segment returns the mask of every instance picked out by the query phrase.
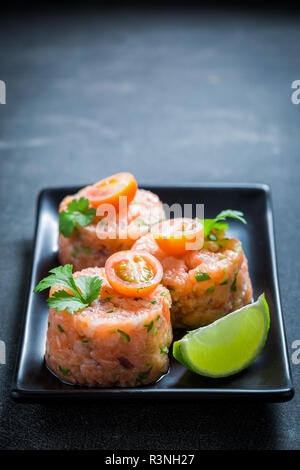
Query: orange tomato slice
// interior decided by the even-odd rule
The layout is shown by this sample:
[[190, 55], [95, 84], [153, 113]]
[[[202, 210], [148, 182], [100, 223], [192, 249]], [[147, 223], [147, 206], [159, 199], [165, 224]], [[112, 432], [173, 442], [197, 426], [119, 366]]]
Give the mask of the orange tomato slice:
[[151, 232], [158, 245], [166, 254], [173, 255], [180, 255], [192, 250], [198, 250], [203, 247], [204, 239], [204, 232], [202, 223], [195, 219], [185, 218], [177, 218], [163, 221], [153, 226]]
[[110, 285], [119, 293], [127, 297], [145, 297], [151, 293], [161, 281], [163, 274], [163, 269], [159, 261], [153, 256], [145, 251], [121, 251], [114, 254], [107, 259], [105, 266], [105, 272]]
[[138, 187], [136, 181], [134, 177], [131, 173], [119, 173], [106, 178], [85, 189], [84, 194], [87, 199], [89, 199], [91, 205], [96, 208], [102, 204], [112, 204], [117, 210], [119, 205], [119, 196], [127, 196], [127, 206], [133, 200], [136, 193]]

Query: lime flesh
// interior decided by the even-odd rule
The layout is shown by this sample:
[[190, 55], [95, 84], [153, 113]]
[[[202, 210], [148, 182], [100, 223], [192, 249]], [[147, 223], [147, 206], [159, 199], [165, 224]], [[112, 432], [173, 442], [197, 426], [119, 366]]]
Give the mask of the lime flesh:
[[175, 358], [189, 369], [194, 372], [201, 375], [216, 378], [230, 376], [248, 367], [256, 358], [264, 347], [268, 334], [270, 323], [269, 308], [263, 293], [255, 303], [250, 304], [216, 321], [210, 325], [192, 331], [186, 334], [181, 340], [174, 342], [173, 347], [173, 354]]

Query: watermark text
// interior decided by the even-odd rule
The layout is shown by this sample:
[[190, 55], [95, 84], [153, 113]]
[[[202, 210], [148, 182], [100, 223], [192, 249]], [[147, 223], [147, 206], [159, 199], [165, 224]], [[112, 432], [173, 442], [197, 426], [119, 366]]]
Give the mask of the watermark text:
[[0, 80], [0, 104], [6, 104], [6, 85], [4, 81], [2, 80]]
[[300, 80], [294, 80], [291, 85], [291, 88], [296, 90], [292, 93], [291, 98], [292, 103], [297, 105], [298, 104], [300, 103]]

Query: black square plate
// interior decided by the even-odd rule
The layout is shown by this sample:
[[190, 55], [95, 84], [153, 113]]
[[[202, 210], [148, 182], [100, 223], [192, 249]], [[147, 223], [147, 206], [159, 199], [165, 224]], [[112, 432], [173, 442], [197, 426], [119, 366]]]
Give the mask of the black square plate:
[[219, 379], [212, 379], [199, 376], [190, 372], [172, 358], [169, 372], [159, 381], [152, 385], [129, 388], [88, 388], [63, 384], [46, 369], [44, 362], [44, 351], [48, 312], [45, 295], [33, 295], [33, 289], [40, 279], [47, 275], [49, 269], [57, 265], [58, 235], [58, 204], [65, 195], [74, 193], [80, 188], [76, 187], [47, 189], [41, 192], [38, 202], [32, 270], [24, 322], [24, 329], [12, 392], [14, 398], [60, 398], [71, 399], [135, 398], [140, 397], [153, 398], [240, 399], [262, 399], [268, 401], [284, 401], [292, 398], [293, 394], [280, 301], [277, 273], [270, 192], [268, 187], [264, 185], [218, 184], [199, 184], [195, 185], [163, 186], [143, 186], [158, 194], [161, 200], [169, 204], [178, 203], [187, 204], [205, 203], [205, 218], [212, 218], [223, 209], [231, 208], [243, 211], [248, 222], [246, 226], [234, 221], [230, 221], [230, 234], [241, 240], [249, 262], [249, 270], [253, 285], [253, 295], [255, 299], [264, 291], [270, 308], [271, 324], [268, 340], [261, 354], [249, 368], [231, 377]]

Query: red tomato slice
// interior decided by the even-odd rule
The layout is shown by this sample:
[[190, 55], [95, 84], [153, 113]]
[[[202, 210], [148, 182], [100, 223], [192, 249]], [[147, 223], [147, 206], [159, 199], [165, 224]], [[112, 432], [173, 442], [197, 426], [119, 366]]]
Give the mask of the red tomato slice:
[[161, 281], [163, 274], [163, 269], [159, 261], [153, 256], [145, 251], [133, 251], [121, 251], [114, 254], [107, 259], [105, 266], [105, 272], [108, 280], [112, 287], [119, 293], [127, 297], [145, 297], [151, 293]]
[[134, 177], [131, 173], [119, 173], [104, 179], [85, 189], [84, 194], [87, 199], [89, 199], [90, 203], [93, 207], [97, 207], [101, 204], [111, 204], [118, 209], [120, 196], [127, 196], [127, 206], [133, 200], [136, 193], [138, 187], [136, 181]]
[[204, 234], [203, 225], [195, 219], [185, 218], [177, 218], [163, 221], [153, 226], [151, 232], [159, 247], [166, 253], [172, 255], [180, 255], [191, 250], [198, 250], [203, 247], [204, 239]]

